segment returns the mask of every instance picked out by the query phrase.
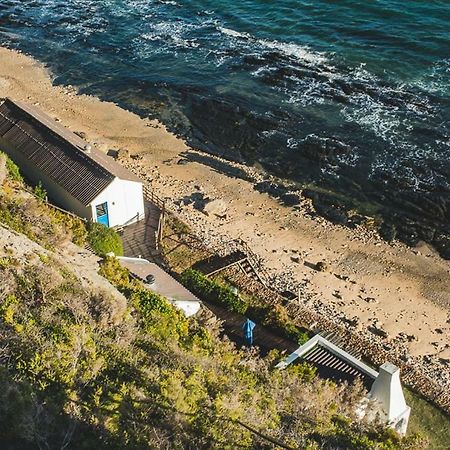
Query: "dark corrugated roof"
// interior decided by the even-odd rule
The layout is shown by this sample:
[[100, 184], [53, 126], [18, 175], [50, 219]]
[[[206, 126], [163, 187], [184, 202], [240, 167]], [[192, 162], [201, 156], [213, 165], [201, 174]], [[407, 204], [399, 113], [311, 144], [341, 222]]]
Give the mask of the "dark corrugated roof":
[[116, 177], [127, 180], [141, 182], [137, 177], [111, 158], [94, 148], [88, 154], [83, 150], [87, 143], [73, 133], [57, 123], [44, 113], [36, 108], [19, 102], [14, 102], [6, 98], [0, 108], [0, 136], [7, 140], [39, 169], [82, 203], [86, 206], [99, 195]]
[[354, 366], [334, 353], [319, 344], [318, 344], [299, 358], [309, 363], [317, 368], [318, 373], [322, 378], [331, 379], [335, 381], [346, 381], [349, 383], [353, 383], [358, 377], [362, 381], [364, 386], [369, 390], [373, 382], [373, 378], [368, 375], [358, 368]]

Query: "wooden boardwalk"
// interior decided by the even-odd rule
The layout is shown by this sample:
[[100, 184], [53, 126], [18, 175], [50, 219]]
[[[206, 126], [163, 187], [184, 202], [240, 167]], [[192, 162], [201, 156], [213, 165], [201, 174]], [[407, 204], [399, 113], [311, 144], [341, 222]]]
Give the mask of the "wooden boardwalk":
[[145, 219], [125, 227], [119, 232], [122, 238], [124, 250], [124, 256], [131, 257], [141, 257], [153, 262], [157, 263], [161, 262], [160, 254], [157, 248], [156, 235], [158, 227], [161, 211], [154, 203], [146, 199], [144, 200], [145, 212]]

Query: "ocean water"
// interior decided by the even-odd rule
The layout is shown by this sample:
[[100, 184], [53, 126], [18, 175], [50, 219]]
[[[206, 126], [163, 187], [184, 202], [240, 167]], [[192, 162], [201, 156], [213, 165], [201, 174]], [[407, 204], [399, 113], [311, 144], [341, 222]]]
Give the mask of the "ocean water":
[[312, 196], [325, 215], [345, 222], [345, 211], [353, 208], [379, 215], [385, 222], [385, 231], [413, 244], [421, 239], [434, 243], [445, 256], [450, 254], [450, 0], [377, 0], [366, 2], [351, 0], [239, 0], [8, 0], [0, 2], [0, 43], [30, 53], [48, 65], [55, 75], [55, 82], [77, 85], [81, 91], [114, 101], [145, 116], [156, 117], [199, 149], [264, 168], [272, 174], [311, 188]]

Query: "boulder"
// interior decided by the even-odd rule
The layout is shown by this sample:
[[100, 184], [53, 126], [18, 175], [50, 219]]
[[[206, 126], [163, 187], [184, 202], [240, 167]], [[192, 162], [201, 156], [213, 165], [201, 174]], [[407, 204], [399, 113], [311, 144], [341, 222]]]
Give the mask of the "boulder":
[[74, 131], [74, 135], [75, 134], [81, 138], [82, 139], [86, 140], [87, 138], [87, 134], [83, 131]]
[[226, 214], [227, 208], [227, 204], [221, 199], [215, 199], [217, 200], [212, 200], [205, 204], [204, 209], [203, 207], [203, 212], [208, 215], [224, 216]]
[[369, 327], [368, 326], [368, 330], [374, 334], [383, 338], [387, 338], [389, 336], [387, 332], [382, 328], [379, 326], [375, 324]]

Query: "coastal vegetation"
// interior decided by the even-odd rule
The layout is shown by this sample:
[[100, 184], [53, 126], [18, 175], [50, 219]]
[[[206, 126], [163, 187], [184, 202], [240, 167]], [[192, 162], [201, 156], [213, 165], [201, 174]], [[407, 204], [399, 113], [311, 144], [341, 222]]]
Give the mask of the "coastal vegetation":
[[265, 305], [256, 297], [233, 291], [231, 287], [226, 280], [218, 279], [211, 279], [207, 277], [200, 272], [193, 269], [186, 269], [181, 276], [181, 282], [190, 290], [203, 300], [223, 306], [232, 311], [243, 314], [281, 336], [297, 343], [302, 344], [308, 340], [309, 336], [305, 329], [300, 328], [289, 319], [287, 313], [282, 305], [277, 305], [276, 307]]
[[200, 272], [193, 269], [187, 269], [182, 273], [181, 280], [183, 284], [200, 298], [223, 306], [230, 310], [241, 314], [245, 314], [248, 308], [248, 304], [236, 293], [228, 286], [222, 285], [212, 280], [211, 280]]
[[108, 253], [113, 252], [117, 256], [123, 255], [123, 246], [121, 238], [117, 232], [111, 228], [109, 228], [102, 224], [98, 223], [90, 223], [88, 226], [88, 231], [87, 240], [90, 246], [95, 253], [100, 256], [104, 256]]
[[[422, 449], [427, 440], [416, 435], [402, 439], [389, 429], [359, 420], [354, 410], [365, 393], [360, 385], [339, 385], [318, 379], [309, 366], [299, 365], [280, 371], [272, 368], [279, 357], [276, 351], [261, 359], [252, 350], [238, 350], [226, 339], [222, 338], [220, 328], [207, 317], [187, 318], [163, 298], [148, 291], [112, 258], [104, 258], [98, 276], [95, 269], [81, 277], [71, 265], [61, 233], [71, 231], [74, 225], [56, 215], [29, 215], [21, 201], [28, 201], [28, 208], [48, 208], [43, 202], [29, 195], [8, 172], [1, 184], [2, 205], [8, 202], [0, 219], [0, 225], [15, 243], [4, 242], [0, 249], [0, 447], [7, 449], [61, 448], [71, 449], [178, 449], [267, 449], [271, 448], [308, 449]], [[15, 221], [16, 211], [20, 220]]]
[[81, 246], [86, 242], [87, 233], [86, 226], [83, 220], [72, 215], [66, 214], [50, 206], [44, 201], [45, 191], [39, 185], [33, 189], [26, 185], [16, 164], [0, 151], [0, 184], [3, 183], [0, 193], [0, 222], [9, 227], [13, 230], [22, 233], [32, 240], [39, 243], [49, 249], [60, 246], [65, 242], [70, 241]]

